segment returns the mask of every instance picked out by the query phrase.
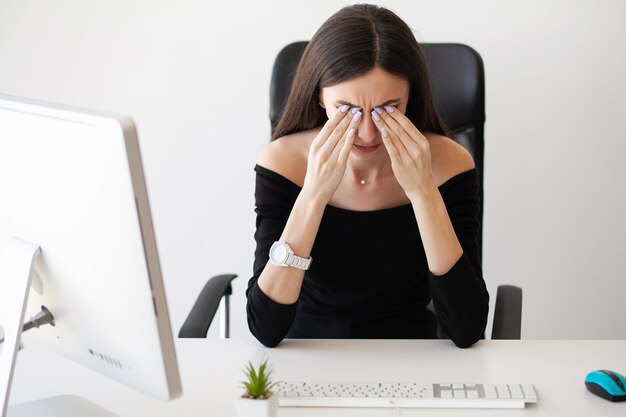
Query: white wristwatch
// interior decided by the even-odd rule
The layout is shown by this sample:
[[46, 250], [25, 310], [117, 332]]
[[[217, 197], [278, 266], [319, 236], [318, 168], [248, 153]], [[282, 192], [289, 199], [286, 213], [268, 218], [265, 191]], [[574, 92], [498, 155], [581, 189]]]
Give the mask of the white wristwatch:
[[286, 267], [291, 266], [303, 270], [308, 270], [312, 261], [311, 256], [307, 259], [297, 256], [296, 256], [291, 248], [286, 242], [277, 241], [270, 247], [269, 257], [272, 264], [281, 267]]

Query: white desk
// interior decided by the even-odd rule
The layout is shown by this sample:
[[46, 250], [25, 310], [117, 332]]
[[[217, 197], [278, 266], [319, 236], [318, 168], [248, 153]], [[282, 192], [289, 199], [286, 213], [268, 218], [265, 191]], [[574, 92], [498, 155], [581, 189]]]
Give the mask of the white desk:
[[[535, 383], [541, 401], [522, 410], [473, 410], [411, 409], [402, 411], [402, 416], [550, 416], [626, 416], [626, 403], [612, 403], [590, 394], [584, 386], [585, 374], [594, 369], [610, 369], [626, 373], [626, 341], [482, 341], [467, 350], [457, 349], [450, 341], [346, 340], [286, 340], [277, 348], [267, 349], [254, 342], [235, 340], [185, 339], [177, 341], [177, 351], [184, 392], [182, 397], [169, 403], [160, 403], [47, 351], [31, 346], [20, 353], [11, 399], [14, 403], [62, 394], [76, 394], [95, 402], [124, 417], [139, 416], [218, 416], [235, 417], [234, 398], [241, 393], [242, 368], [248, 358], [257, 363], [265, 354], [273, 365], [277, 380], [350, 381], [405, 381], [428, 382]], [[396, 416], [394, 409], [308, 409], [282, 408], [278, 417], [301, 416]]]

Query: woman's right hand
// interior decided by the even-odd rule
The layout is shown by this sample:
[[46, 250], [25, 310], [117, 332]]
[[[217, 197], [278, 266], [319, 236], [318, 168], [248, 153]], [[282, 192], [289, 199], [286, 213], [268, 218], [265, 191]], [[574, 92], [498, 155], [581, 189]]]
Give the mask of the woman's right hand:
[[327, 204], [338, 187], [345, 173], [348, 157], [351, 151], [356, 133], [356, 128], [362, 116], [361, 111], [357, 108], [352, 109], [347, 105], [343, 105], [326, 123], [312, 142], [309, 151], [307, 166], [307, 170], [304, 181], [303, 190], [316, 199], [320, 200], [323, 204]]

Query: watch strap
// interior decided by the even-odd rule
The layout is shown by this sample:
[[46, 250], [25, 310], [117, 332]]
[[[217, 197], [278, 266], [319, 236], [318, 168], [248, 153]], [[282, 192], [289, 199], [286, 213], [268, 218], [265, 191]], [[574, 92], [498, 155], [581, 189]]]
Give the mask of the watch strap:
[[298, 269], [304, 270], [308, 270], [310, 266], [312, 259], [310, 256], [307, 260], [307, 258], [300, 257], [292, 253], [290, 253], [287, 258], [288, 259], [284, 262], [289, 266], [294, 267]]

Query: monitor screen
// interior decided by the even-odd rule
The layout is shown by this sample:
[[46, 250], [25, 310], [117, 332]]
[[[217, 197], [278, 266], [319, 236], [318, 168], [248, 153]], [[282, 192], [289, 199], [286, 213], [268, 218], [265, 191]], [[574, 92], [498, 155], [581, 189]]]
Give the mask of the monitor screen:
[[[71, 108], [0, 95], [0, 252], [12, 236], [40, 246], [41, 252], [37, 259], [24, 316], [31, 317], [45, 305], [55, 317], [55, 326], [48, 325], [22, 333], [24, 348], [34, 342], [155, 398], [167, 400], [180, 395], [181, 387], [148, 199], [135, 127], [131, 118]], [[6, 283], [6, 277], [0, 277], [0, 292]]]

